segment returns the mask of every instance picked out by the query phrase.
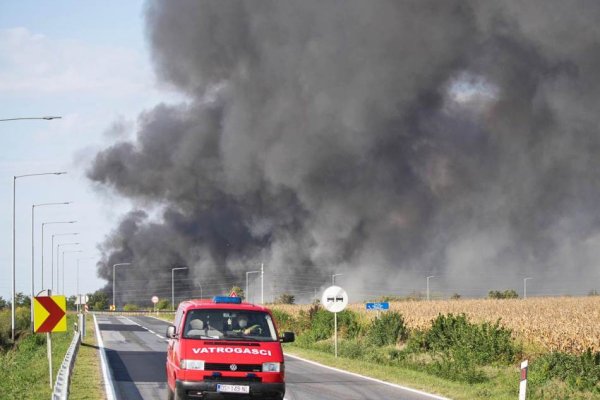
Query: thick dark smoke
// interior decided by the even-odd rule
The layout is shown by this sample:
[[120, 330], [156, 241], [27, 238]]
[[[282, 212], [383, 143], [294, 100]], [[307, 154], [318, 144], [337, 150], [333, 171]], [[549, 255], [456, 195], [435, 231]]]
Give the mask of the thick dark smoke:
[[435, 275], [434, 291], [476, 296], [495, 288], [521, 288], [523, 277], [531, 277], [529, 292], [534, 294], [583, 293], [600, 285], [600, 113], [600, 3], [593, 1], [349, 1], [266, 1], [149, 1], [146, 10], [148, 35], [158, 76], [190, 98], [183, 104], [159, 105], [139, 116], [136, 141], [117, 143], [98, 154], [88, 173], [89, 179], [137, 202], [145, 211], [133, 210], [102, 246], [105, 257], [99, 274], [111, 283], [113, 263], [132, 260], [135, 265], [122, 271], [124, 300], [156, 293], [170, 295], [171, 267], [187, 266], [176, 286], [182, 295], [196, 295], [200, 284], [208, 295], [236, 283], [243, 285], [246, 271], [255, 270], [264, 262], [268, 297], [287, 290], [306, 300], [330, 281], [331, 273], [344, 273], [336, 281], [349, 289], [354, 298], [423, 290], [426, 276]]

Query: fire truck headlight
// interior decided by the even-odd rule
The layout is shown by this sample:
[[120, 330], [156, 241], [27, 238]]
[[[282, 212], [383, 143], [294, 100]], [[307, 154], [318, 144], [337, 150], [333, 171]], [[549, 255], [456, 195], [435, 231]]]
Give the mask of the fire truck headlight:
[[206, 363], [202, 360], [196, 360], [183, 359], [180, 363], [180, 367], [181, 369], [194, 370], [204, 370], [205, 364]]
[[265, 372], [280, 372], [281, 370], [281, 364], [277, 362], [268, 362], [262, 364], [262, 371]]

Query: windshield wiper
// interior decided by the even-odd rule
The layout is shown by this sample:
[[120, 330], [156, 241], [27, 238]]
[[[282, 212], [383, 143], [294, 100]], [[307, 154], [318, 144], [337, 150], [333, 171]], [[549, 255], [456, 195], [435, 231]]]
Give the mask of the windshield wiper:
[[240, 335], [233, 335], [227, 334], [220, 338], [222, 340], [230, 340], [249, 341], [259, 341], [258, 339], [251, 337], [244, 336]]

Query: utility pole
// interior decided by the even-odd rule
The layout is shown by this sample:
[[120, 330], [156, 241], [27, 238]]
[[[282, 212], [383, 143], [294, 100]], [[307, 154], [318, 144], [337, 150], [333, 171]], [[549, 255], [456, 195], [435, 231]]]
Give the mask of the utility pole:
[[249, 282], [248, 278], [250, 274], [257, 273], [261, 273], [260, 269], [256, 271], [247, 271], [246, 274], [246, 290], [245, 295], [247, 303], [249, 300], [248, 289], [249, 291]]
[[115, 295], [115, 268], [118, 266], [122, 266], [131, 265], [131, 263], [118, 263], [113, 265], [113, 301], [112, 305], [116, 312]]
[[426, 278], [427, 286], [427, 301], [431, 300], [430, 299], [430, 289], [429, 282], [430, 278], [434, 278], [439, 276], [429, 276]]
[[336, 285], [335, 284], [335, 277], [345, 275], [342, 273], [338, 273], [340, 274], [332, 274], [332, 286]]
[[528, 298], [527, 297], [527, 280], [532, 279], [531, 277], [527, 277], [523, 279], [524, 287], [524, 299]]
[[264, 263], [261, 263], [261, 305], [264, 305]]
[[174, 311], [174, 301], [175, 303], [174, 296], [174, 271], [177, 270], [186, 270], [189, 268], [187, 267], [178, 267], [176, 268], [172, 268], [172, 290], [172, 311]]

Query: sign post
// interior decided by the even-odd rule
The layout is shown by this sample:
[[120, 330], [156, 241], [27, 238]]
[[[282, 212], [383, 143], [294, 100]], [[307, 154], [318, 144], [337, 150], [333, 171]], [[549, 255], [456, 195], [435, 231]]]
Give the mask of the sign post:
[[366, 303], [366, 310], [373, 310], [377, 311], [377, 317], [378, 319], [380, 315], [380, 311], [385, 311], [389, 310], [389, 303], [387, 302], [378, 302], [376, 303]]
[[329, 286], [323, 293], [321, 301], [326, 310], [334, 313], [334, 353], [337, 358], [337, 313], [343, 311], [346, 307], [348, 303], [348, 296], [345, 290], [340, 287], [336, 286]]
[[159, 301], [159, 298], [157, 296], [153, 296], [151, 299], [151, 301], [152, 301], [155, 313], [159, 314], [158, 313], [158, 309], [157, 311], [156, 305]]
[[53, 378], [52, 367], [52, 351], [51, 332], [64, 332], [67, 330], [66, 317], [66, 300], [65, 296], [51, 296], [51, 291], [47, 290], [44, 296], [37, 296], [33, 298], [34, 321], [34, 333], [47, 333], [47, 353], [49, 364], [49, 379], [50, 387], [53, 388], [52, 376]]

